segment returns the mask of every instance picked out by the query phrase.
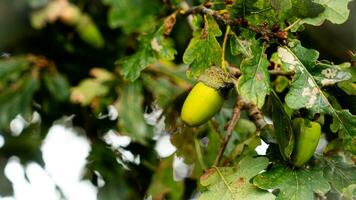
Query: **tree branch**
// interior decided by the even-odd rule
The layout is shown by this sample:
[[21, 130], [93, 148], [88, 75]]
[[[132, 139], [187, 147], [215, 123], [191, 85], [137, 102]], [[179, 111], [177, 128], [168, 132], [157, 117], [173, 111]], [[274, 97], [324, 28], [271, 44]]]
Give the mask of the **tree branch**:
[[244, 103], [241, 97], [239, 96], [238, 96], [234, 106], [233, 111], [232, 117], [229, 122], [228, 125], [226, 132], [226, 135], [221, 145], [218, 153], [214, 163], [214, 166], [218, 166], [221, 159], [228, 143], [231, 137], [233, 131], [236, 125], [236, 124], [240, 117], [241, 110], [243, 109], [244, 105]]
[[262, 113], [258, 108], [257, 106], [251, 103], [247, 103], [246, 106], [249, 116], [254, 122], [258, 130], [260, 130], [265, 126], [267, 125], [266, 121], [265, 121]]
[[271, 38], [275, 38], [279, 40], [277, 41], [282, 41], [287, 38], [288, 32], [283, 30], [272, 31], [266, 24], [259, 26], [252, 25], [250, 24], [243, 18], [232, 19], [228, 18], [228, 15], [222, 15], [218, 12], [209, 8], [207, 8], [203, 5], [199, 5], [201, 6], [190, 7], [186, 10], [182, 10], [181, 9], [180, 14], [184, 16], [189, 16], [189, 15], [198, 13], [207, 14], [213, 16], [215, 19], [220, 21], [227, 25], [229, 25], [232, 27], [239, 25], [243, 28], [245, 28], [256, 33], [259, 33], [265, 40], [269, 40]]

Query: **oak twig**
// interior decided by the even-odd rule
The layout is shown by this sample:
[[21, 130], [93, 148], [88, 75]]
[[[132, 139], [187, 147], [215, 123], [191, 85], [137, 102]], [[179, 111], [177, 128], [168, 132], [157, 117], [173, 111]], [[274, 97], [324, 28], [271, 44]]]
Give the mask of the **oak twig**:
[[265, 121], [262, 113], [258, 108], [257, 106], [251, 103], [247, 103], [246, 106], [246, 108], [248, 112], [249, 116], [254, 122], [258, 130], [260, 130], [265, 126], [267, 125], [266, 121]]
[[222, 157], [226, 147], [231, 137], [233, 131], [236, 125], [236, 124], [240, 117], [241, 110], [243, 109], [244, 105], [244, 103], [241, 97], [239, 96], [238, 96], [233, 109], [233, 113], [231, 118], [228, 124], [227, 130], [226, 131], [226, 135], [221, 145], [218, 153], [214, 163], [214, 166], [218, 166], [219, 163]]
[[285, 30], [276, 32], [273, 31], [266, 25], [257, 26], [249, 24], [246, 20], [242, 18], [232, 19], [228, 18], [227, 15], [222, 15], [218, 12], [209, 8], [207, 8], [203, 5], [199, 5], [201, 6], [189, 7], [188, 8], [188, 9], [179, 11], [181, 12], [179, 13], [184, 16], [189, 16], [189, 15], [198, 13], [207, 14], [213, 16], [215, 19], [220, 21], [227, 25], [231, 26], [232, 27], [238, 25], [251, 31], [258, 33], [264, 38], [268, 40], [270, 39], [268, 38], [276, 38], [280, 40], [286, 38], [288, 34]]

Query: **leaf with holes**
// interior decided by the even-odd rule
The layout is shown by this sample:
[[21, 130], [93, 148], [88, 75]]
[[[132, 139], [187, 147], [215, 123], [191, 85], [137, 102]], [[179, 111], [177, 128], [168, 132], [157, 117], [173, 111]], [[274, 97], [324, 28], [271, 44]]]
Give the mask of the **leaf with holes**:
[[350, 67], [350, 63], [344, 63], [339, 65], [335, 65], [332, 63], [322, 62], [324, 63], [318, 63], [310, 72], [313, 76], [319, 86], [322, 87], [332, 85], [339, 82], [344, 81], [351, 79], [351, 74], [343, 69], [348, 69]]
[[340, 131], [341, 136], [344, 140], [346, 149], [354, 149], [353, 144], [355, 140], [355, 133], [354, 129], [355, 125], [356, 117], [348, 112], [335, 110], [328, 100], [312, 75], [308, 70], [312, 71], [315, 69], [315, 65], [318, 54], [316, 51], [307, 49], [301, 46], [299, 41], [294, 40], [288, 43], [290, 47], [285, 46], [278, 48], [278, 55], [282, 62], [288, 70], [295, 71], [295, 77], [293, 78], [291, 86], [285, 98], [286, 103], [290, 108], [295, 109], [305, 108], [309, 110], [311, 115], [318, 113], [328, 114], [333, 117], [333, 122], [331, 129], [335, 132]]

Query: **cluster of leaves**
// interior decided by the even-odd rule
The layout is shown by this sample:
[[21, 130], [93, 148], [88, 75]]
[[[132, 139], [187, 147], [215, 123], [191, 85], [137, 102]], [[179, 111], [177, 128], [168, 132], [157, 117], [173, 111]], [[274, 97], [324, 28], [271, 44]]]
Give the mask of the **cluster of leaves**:
[[[248, 0], [213, 0], [209, 1], [197, 0], [186, 1], [182, 0], [106, 0], [91, 3], [79, 1], [53, 1], [42, 4], [29, 3], [31, 24], [36, 31], [28, 40], [40, 42], [45, 38], [56, 46], [51, 52], [41, 46], [32, 49], [31, 44], [24, 53], [21, 47], [11, 53], [23, 54], [0, 59], [0, 134], [4, 137], [5, 145], [0, 148], [0, 186], [8, 184], [3, 172], [7, 159], [16, 154], [24, 164], [32, 160], [42, 164], [40, 145], [53, 121], [64, 115], [75, 115], [74, 124], [83, 128], [92, 144], [85, 177], [97, 185], [98, 173], [104, 178], [105, 185], [99, 188], [99, 199], [142, 199], [141, 194], [157, 199], [186, 199], [200, 193], [199, 199], [311, 199], [319, 197], [352, 199], [356, 191], [356, 169], [355, 165], [356, 125], [355, 107], [338, 103], [341, 98], [356, 98], [356, 69], [354, 63], [335, 64], [325, 60], [318, 60], [320, 54], [315, 50], [303, 47], [295, 32], [303, 30], [305, 24], [318, 26], [327, 20], [338, 25], [346, 21], [350, 12], [347, 7], [350, 0]], [[207, 124], [197, 128], [186, 127], [180, 120], [180, 108], [195, 79], [212, 66], [221, 67], [235, 76], [234, 81], [235, 86], [220, 112]], [[321, 121], [327, 144], [324, 151], [304, 167], [296, 169], [287, 163], [291, 158], [295, 142], [290, 120], [297, 116]], [[232, 108], [238, 94], [246, 104], [254, 104], [272, 124], [262, 126], [250, 117], [248, 110], [243, 110], [224, 153], [222, 165], [215, 166], [214, 161], [225, 136], [224, 128], [232, 114]], [[115, 148], [106, 143], [103, 137], [107, 131], [112, 129], [121, 134], [130, 136], [133, 142], [125, 148], [141, 156], [142, 164], [138, 165], [125, 161]], [[154, 149], [156, 138], [170, 133], [172, 143], [177, 149], [175, 154], [159, 160]], [[176, 155], [193, 168], [185, 181], [175, 181], [173, 164]], [[11, 120], [20, 115], [26, 120], [26, 126], [20, 136], [15, 136], [10, 127]], [[266, 156], [258, 155], [254, 148], [260, 145], [261, 138], [269, 145]], [[8, 187], [0, 187], [0, 194], [8, 194], [12, 189]], [[33, 112], [41, 114], [42, 121], [33, 120]], [[111, 108], [118, 111], [118, 117], [109, 117]], [[152, 114], [163, 112], [152, 120]], [[159, 123], [163, 120], [165, 124], [163, 129]]]

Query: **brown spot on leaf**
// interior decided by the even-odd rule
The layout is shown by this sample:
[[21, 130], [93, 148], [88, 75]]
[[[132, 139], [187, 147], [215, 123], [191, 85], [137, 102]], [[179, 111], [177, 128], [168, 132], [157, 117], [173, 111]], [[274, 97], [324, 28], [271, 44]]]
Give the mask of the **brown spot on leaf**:
[[216, 172], [216, 169], [215, 168], [211, 168], [207, 170], [200, 178], [201, 182], [202, 181], [206, 179], [210, 177], [208, 176], [210, 176]]
[[257, 81], [261, 81], [263, 79], [261, 73], [257, 73], [256, 75], [256, 79]]
[[239, 178], [239, 183], [243, 184], [244, 182], [245, 184], [245, 179], [242, 177]]

